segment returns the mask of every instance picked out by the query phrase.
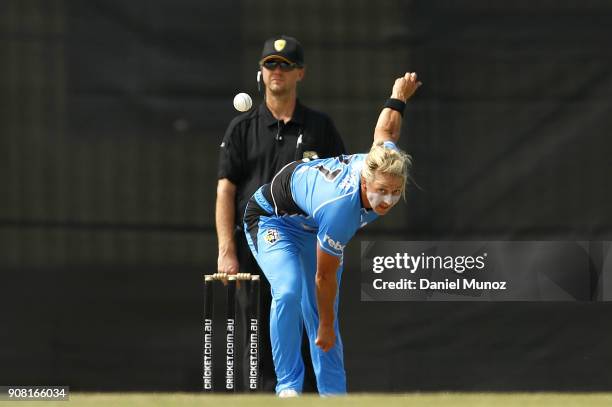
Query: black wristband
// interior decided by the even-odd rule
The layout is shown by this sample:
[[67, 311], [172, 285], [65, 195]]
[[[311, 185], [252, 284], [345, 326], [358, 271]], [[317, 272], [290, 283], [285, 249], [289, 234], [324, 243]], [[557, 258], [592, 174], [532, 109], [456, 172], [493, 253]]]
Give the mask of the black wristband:
[[392, 109], [398, 111], [402, 116], [406, 105], [406, 103], [398, 99], [393, 98], [389, 98], [385, 103], [384, 107]]

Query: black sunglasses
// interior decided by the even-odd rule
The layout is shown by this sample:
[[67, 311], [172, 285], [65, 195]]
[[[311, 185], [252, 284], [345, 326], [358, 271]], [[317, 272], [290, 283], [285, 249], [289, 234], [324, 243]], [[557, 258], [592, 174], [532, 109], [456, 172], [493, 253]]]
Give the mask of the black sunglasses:
[[298, 66], [297, 64], [284, 61], [280, 60], [269, 60], [264, 62], [263, 62], [262, 66], [268, 70], [272, 71], [276, 69], [278, 67], [280, 67], [281, 71], [286, 72], [292, 71], [292, 70], [297, 68]]

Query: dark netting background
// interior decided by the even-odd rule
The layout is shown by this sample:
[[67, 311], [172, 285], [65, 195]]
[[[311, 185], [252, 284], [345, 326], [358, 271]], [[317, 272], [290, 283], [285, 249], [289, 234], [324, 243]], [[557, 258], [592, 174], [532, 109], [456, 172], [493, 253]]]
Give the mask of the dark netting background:
[[296, 36], [305, 46], [308, 69], [300, 94], [305, 103], [331, 114], [350, 151], [363, 152], [370, 146], [373, 126], [394, 78], [405, 70], [416, 70], [425, 83], [407, 109], [401, 145], [415, 156], [415, 177], [421, 188], [410, 188], [407, 203], [359, 234], [348, 249], [342, 291], [341, 319], [349, 387], [353, 391], [474, 390], [611, 390], [612, 309], [607, 303], [360, 303], [359, 298], [359, 239], [606, 240], [612, 236], [612, 156], [610, 100], [612, 96], [612, 4], [606, 1], [521, 1], [509, 3], [432, 1], [234, 1], [6, 0], [0, 2], [0, 264], [2, 275], [2, 328], [0, 332], [0, 382], [14, 384], [66, 384], [77, 390], [199, 390], [201, 372], [201, 274], [215, 271], [217, 257], [214, 224], [217, 148], [228, 121], [235, 115], [230, 99], [239, 91], [249, 92], [259, 102], [254, 79], [263, 39], [282, 32]]

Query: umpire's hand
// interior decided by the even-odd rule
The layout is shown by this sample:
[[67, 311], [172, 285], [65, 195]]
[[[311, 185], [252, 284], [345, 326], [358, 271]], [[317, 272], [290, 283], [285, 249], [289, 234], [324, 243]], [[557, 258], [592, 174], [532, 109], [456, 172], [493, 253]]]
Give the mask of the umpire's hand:
[[220, 251], [218, 257], [218, 265], [217, 269], [218, 273], [235, 274], [239, 271], [239, 263], [237, 257], [235, 253], [228, 252], [224, 253]]
[[[224, 273], [228, 275], [234, 274], [238, 273], [239, 269], [239, 263], [235, 252], [225, 252], [219, 251], [217, 273]], [[222, 280], [224, 285], [227, 284], [227, 280]]]

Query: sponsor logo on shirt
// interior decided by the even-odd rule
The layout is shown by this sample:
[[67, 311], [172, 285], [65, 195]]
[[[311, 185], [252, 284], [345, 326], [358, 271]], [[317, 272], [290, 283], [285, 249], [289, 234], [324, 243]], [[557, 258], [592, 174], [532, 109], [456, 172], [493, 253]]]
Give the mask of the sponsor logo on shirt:
[[332, 239], [327, 235], [324, 236], [324, 241], [328, 243], [330, 245], [329, 246], [338, 251], [343, 252], [345, 245], [343, 245], [339, 242], [336, 241]]
[[279, 233], [277, 229], [268, 229], [265, 234], [264, 239], [269, 245], [272, 245], [277, 242], [280, 238], [280, 237]]

